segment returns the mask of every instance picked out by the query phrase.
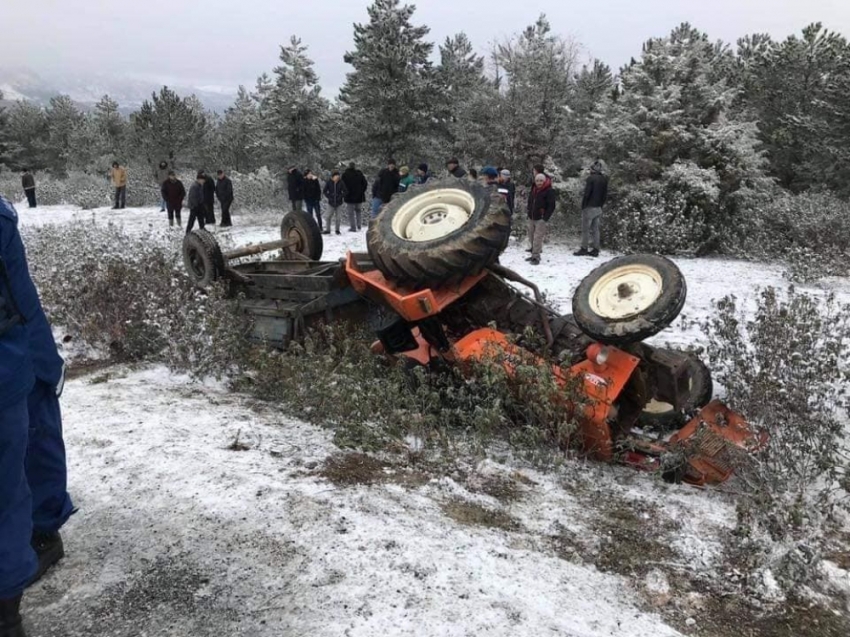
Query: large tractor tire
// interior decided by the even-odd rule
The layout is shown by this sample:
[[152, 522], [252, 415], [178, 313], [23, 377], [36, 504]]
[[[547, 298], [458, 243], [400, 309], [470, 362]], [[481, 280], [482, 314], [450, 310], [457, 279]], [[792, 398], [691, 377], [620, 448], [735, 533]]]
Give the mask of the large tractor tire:
[[684, 307], [687, 291], [686, 282], [681, 272], [673, 262], [661, 256], [640, 254], [615, 258], [592, 271], [579, 285], [572, 299], [573, 316], [580, 328], [590, 337], [602, 343], [618, 346], [639, 342], [660, 332], [674, 321]]
[[323, 251], [323, 240], [321, 230], [316, 221], [305, 213], [295, 212], [290, 212], [283, 217], [280, 230], [282, 240], [295, 240], [296, 244], [292, 247], [284, 249], [284, 258], [292, 259], [299, 255], [313, 261], [317, 261], [321, 259]]
[[183, 255], [184, 265], [192, 281], [200, 288], [207, 288], [223, 276], [225, 269], [225, 262], [218, 242], [211, 233], [203, 229], [196, 229], [186, 235], [183, 242]]
[[713, 397], [713, 383], [710, 371], [703, 361], [695, 355], [684, 352], [676, 352], [687, 356], [688, 363], [689, 390], [682, 410], [678, 411], [671, 404], [654, 400], [650, 401], [641, 413], [638, 420], [638, 426], [658, 432], [666, 433], [677, 429], [683, 426], [695, 412], [710, 403]]
[[367, 236], [368, 251], [377, 268], [388, 278], [402, 285], [415, 288], [436, 287], [461, 280], [465, 277], [477, 274], [495, 262], [507, 245], [510, 234], [510, 213], [501, 196], [480, 184], [451, 178], [433, 181], [395, 196], [370, 225]]

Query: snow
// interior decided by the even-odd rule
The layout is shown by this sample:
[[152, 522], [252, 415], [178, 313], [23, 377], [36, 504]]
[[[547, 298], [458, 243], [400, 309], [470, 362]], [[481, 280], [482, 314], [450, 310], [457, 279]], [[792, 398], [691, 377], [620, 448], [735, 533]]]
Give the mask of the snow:
[[[415, 484], [389, 479], [377, 485], [338, 487], [319, 475], [316, 468], [338, 451], [328, 430], [289, 418], [270, 405], [260, 405], [215, 383], [196, 383], [158, 367], [111, 368], [67, 381], [63, 402], [70, 490], [79, 509], [65, 529], [67, 558], [25, 596], [24, 610], [33, 636], [227, 635], [396, 636], [536, 635], [658, 637], [680, 634], [642, 604], [638, 587], [662, 598], [674, 592], [662, 571], [653, 571], [636, 583], [596, 569], [591, 554], [565, 559], [553, 551], [551, 539], [564, 531], [592, 539], [594, 512], [587, 498], [605, 498], [652, 504], [679, 527], [670, 541], [678, 560], [697, 573], [708, 573], [717, 566], [722, 538], [735, 524], [734, 505], [724, 494], [664, 484], [629, 469], [574, 461], [566, 469], [543, 472], [507, 456], [482, 461], [468, 480], [453, 474]], [[785, 286], [781, 266], [723, 260], [677, 259], [691, 290], [685, 312], [691, 319], [707, 316], [711, 300], [730, 293], [751, 299], [757, 286]], [[570, 255], [576, 246], [555, 241], [546, 246], [540, 267], [526, 264], [524, 246], [512, 244], [500, 261], [536, 281], [561, 311], [568, 312], [572, 291], [582, 277], [603, 261]], [[22, 224], [115, 222], [134, 232], [167, 227], [166, 214], [150, 209], [84, 211], [60, 206], [20, 210]], [[213, 229], [224, 246], [275, 239], [279, 213], [243, 215], [236, 207], [233, 229]], [[443, 513], [445, 504], [457, 501], [504, 512], [518, 523], [512, 530], [462, 524]], [[522, 497], [506, 503], [473, 488], [477, 480], [522, 475]], [[325, 236], [325, 259], [337, 259], [347, 250], [365, 250], [365, 232], [347, 233]], [[699, 343], [702, 336], [694, 328], [674, 326], [655, 339], [679, 345]], [[835, 279], [814, 290], [831, 289], [850, 302], [849, 282]], [[414, 449], [423, 443], [412, 437], [407, 442]], [[593, 493], [581, 493], [587, 484], [595, 484]]]

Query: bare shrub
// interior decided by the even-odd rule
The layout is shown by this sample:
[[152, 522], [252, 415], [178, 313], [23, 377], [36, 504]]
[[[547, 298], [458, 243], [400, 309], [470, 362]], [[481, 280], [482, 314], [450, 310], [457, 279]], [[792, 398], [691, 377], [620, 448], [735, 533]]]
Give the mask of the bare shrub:
[[754, 575], [770, 568], [788, 589], [805, 582], [816, 570], [819, 553], [838, 508], [847, 506], [847, 493], [842, 486], [848, 478], [848, 459], [845, 439], [850, 409], [850, 307], [839, 305], [832, 296], [820, 299], [791, 288], [784, 295], [771, 288], [761, 291], [753, 319], [744, 320], [737, 299], [731, 296], [717, 302], [716, 313], [701, 326], [709, 339], [708, 354], [718, 381], [725, 387], [728, 404], [743, 413], [753, 425], [763, 428], [770, 436], [768, 444], [737, 472], [742, 495], [738, 505], [737, 549]]

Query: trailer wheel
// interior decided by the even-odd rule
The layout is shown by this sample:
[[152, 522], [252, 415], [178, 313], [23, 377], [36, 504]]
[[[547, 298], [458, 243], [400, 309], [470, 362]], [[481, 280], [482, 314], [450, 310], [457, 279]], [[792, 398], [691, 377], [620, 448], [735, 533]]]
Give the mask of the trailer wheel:
[[501, 196], [480, 184], [452, 178], [430, 182], [394, 196], [370, 225], [367, 236], [368, 251], [374, 263], [386, 277], [400, 284], [417, 288], [433, 287], [457, 281], [480, 272], [495, 261], [507, 245], [510, 233], [510, 214]]
[[203, 229], [196, 229], [186, 235], [183, 242], [183, 259], [186, 270], [193, 282], [200, 288], [206, 288], [222, 277], [225, 270], [225, 262], [218, 242], [211, 233]]
[[580, 328], [589, 336], [602, 343], [614, 345], [625, 345], [641, 341], [660, 332], [672, 323], [681, 311], [686, 299], [686, 282], [681, 272], [673, 262], [663, 257], [654, 255], [631, 255], [616, 258], [595, 269], [579, 285], [572, 299], [573, 315]]
[[689, 390], [683, 409], [679, 411], [675, 410], [671, 404], [652, 400], [645, 406], [638, 419], [638, 426], [658, 432], [669, 432], [681, 427], [686, 423], [693, 413], [705, 406], [713, 399], [713, 383], [710, 371], [703, 361], [693, 354], [682, 352], [688, 359]]
[[284, 256], [291, 259], [296, 255], [300, 255], [310, 260], [317, 261], [321, 259], [323, 251], [323, 242], [321, 230], [315, 220], [305, 213], [295, 212], [290, 212], [283, 217], [280, 230], [282, 240], [295, 240], [297, 244], [292, 247], [284, 249]]

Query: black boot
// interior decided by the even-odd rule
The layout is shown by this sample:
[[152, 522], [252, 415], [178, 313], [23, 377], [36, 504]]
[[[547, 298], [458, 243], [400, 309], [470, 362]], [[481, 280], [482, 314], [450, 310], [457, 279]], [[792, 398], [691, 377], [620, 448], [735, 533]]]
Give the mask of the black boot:
[[575, 256], [587, 256], [589, 253], [587, 249], [583, 247], [577, 251], [572, 254]]
[[599, 250], [595, 249], [591, 249], [587, 254], [587, 256], [594, 257], [594, 258], [599, 256]]
[[15, 598], [0, 600], [0, 637], [26, 637], [23, 627], [20, 611], [21, 596], [20, 595]]
[[64, 547], [61, 536], [59, 532], [48, 533], [34, 532], [31, 541], [31, 545], [38, 557], [38, 568], [35, 574], [28, 584], [30, 586], [36, 583], [50, 568], [61, 560], [64, 556]]

